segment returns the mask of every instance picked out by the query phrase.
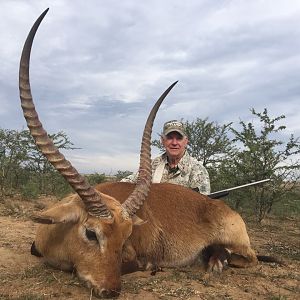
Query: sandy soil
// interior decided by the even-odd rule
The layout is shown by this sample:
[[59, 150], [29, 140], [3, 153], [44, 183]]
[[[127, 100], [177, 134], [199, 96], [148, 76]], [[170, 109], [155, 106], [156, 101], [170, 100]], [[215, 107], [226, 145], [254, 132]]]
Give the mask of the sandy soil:
[[[122, 292], [119, 299], [141, 299], [145, 300], [160, 299], [268, 299], [272, 300], [295, 299], [300, 299], [300, 224], [299, 219], [289, 219], [279, 220], [271, 217], [261, 225], [249, 222], [248, 229], [253, 246], [259, 254], [274, 255], [283, 259], [286, 265], [279, 265], [272, 263], [261, 263], [255, 267], [244, 269], [228, 268], [222, 274], [208, 276], [200, 267], [175, 269], [166, 269], [151, 276], [150, 272], [140, 272], [124, 275], [122, 279]], [[54, 201], [54, 199], [46, 198], [31, 202], [23, 202], [16, 199], [4, 200], [0, 205], [0, 299], [36, 300], [47, 299], [96, 299], [86, 287], [82, 285], [75, 275], [56, 270], [42, 264], [38, 258], [30, 255], [30, 247], [35, 235], [36, 225], [28, 218], [31, 213]]]

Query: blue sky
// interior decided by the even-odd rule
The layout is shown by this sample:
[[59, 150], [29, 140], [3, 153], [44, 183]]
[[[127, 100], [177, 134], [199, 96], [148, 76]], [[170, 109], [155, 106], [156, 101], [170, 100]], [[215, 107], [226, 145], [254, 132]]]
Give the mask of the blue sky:
[[[10, 129], [23, 129], [27, 127], [21, 112], [18, 91], [18, 64], [24, 41], [34, 21], [46, 7], [50, 8], [35, 38], [31, 61], [31, 83], [34, 100], [42, 122], [50, 134], [63, 130], [79, 149], [66, 152], [66, 156], [80, 172], [102, 172], [113, 174], [118, 170], [137, 170], [141, 134], [148, 113], [154, 102], [173, 81], [180, 80], [165, 101], [157, 116], [154, 127], [154, 138], [159, 133], [164, 122], [171, 119], [193, 120], [198, 117], [221, 123], [233, 122], [236, 127], [240, 119], [253, 121], [249, 110], [252, 106], [258, 111], [268, 108], [270, 116], [285, 115], [286, 134], [300, 135], [300, 1], [216, 0], [179, 1], [175, 0], [155, 1], [105, 0], [74, 1], [60, 0], [1, 0], [0, 5], [0, 127]], [[154, 148], [154, 155], [159, 152]]]

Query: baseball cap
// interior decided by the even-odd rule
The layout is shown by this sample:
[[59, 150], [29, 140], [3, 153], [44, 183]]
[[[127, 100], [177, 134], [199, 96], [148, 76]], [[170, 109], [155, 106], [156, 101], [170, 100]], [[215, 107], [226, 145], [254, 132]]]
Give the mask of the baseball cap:
[[185, 127], [183, 123], [177, 120], [172, 120], [167, 122], [166, 122], [163, 127], [163, 135], [165, 136], [169, 134], [171, 132], [175, 131], [182, 135], [182, 136], [186, 136], [186, 131]]

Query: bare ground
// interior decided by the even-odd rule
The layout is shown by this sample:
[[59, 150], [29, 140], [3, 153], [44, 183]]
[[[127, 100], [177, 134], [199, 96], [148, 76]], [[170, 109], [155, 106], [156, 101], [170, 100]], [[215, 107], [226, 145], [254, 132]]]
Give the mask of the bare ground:
[[[122, 279], [122, 292], [119, 299], [141, 299], [145, 300], [160, 299], [268, 299], [272, 300], [295, 299], [300, 299], [300, 235], [299, 218], [281, 219], [270, 218], [261, 225], [249, 222], [248, 229], [253, 246], [257, 253], [276, 256], [284, 259], [285, 265], [279, 265], [272, 263], [261, 263], [255, 267], [247, 269], [228, 268], [222, 274], [209, 276], [199, 267], [175, 269], [165, 269], [153, 276], [148, 272], [140, 272], [124, 275]], [[33, 212], [56, 200], [45, 198], [34, 202], [23, 202], [16, 199], [12, 199], [0, 202], [0, 299], [32, 300], [53, 299], [96, 299], [92, 292], [82, 285], [74, 274], [66, 273], [51, 268], [42, 264], [38, 258], [30, 255], [30, 247], [34, 238], [36, 226], [28, 217]]]

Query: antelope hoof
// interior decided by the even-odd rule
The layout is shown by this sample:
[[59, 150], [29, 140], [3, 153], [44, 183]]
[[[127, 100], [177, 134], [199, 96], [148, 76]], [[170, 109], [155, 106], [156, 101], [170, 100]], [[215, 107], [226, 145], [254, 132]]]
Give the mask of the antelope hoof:
[[228, 266], [228, 260], [230, 257], [230, 252], [224, 246], [220, 245], [211, 245], [209, 246], [203, 250], [203, 258], [207, 265], [207, 272], [212, 273], [221, 273], [226, 266]]
[[219, 257], [213, 256], [211, 256], [208, 262], [207, 272], [212, 273], [218, 273], [220, 274], [223, 270], [228, 264], [228, 263], [227, 259], [223, 260], [222, 261]]

